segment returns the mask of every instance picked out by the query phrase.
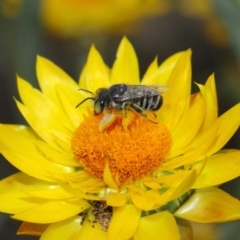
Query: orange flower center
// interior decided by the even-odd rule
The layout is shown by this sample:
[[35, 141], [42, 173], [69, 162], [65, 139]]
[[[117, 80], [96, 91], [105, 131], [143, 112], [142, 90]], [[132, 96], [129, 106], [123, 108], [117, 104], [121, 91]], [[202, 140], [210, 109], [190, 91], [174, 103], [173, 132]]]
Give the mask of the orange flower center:
[[122, 184], [136, 180], [155, 171], [159, 167], [166, 157], [171, 146], [171, 135], [166, 126], [160, 123], [156, 124], [141, 116], [136, 115], [126, 130], [122, 128], [121, 118], [117, 119], [112, 125], [103, 132], [99, 132], [98, 127], [102, 117], [102, 115], [94, 116], [90, 114], [81, 124], [74, 134], [72, 140], [72, 149], [74, 154], [84, 168], [86, 172], [102, 180], [105, 165], [107, 161], [113, 178], [118, 177], [118, 181]]

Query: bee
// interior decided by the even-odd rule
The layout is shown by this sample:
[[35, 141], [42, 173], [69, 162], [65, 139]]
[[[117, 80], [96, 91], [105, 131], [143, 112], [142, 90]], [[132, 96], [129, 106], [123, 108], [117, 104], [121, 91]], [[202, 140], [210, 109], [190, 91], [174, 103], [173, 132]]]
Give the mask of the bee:
[[157, 123], [148, 116], [148, 111], [153, 113], [158, 110], [159, 110], [163, 103], [163, 98], [161, 94], [168, 90], [169, 88], [165, 86], [157, 85], [137, 85], [119, 84], [115, 84], [108, 88], [100, 88], [94, 93], [90, 91], [83, 89], [78, 89], [87, 92], [93, 95], [92, 97], [87, 97], [76, 106], [76, 108], [78, 107], [86, 101], [90, 99], [94, 101], [94, 114], [97, 115], [101, 113], [105, 113], [103, 118], [99, 124], [99, 130], [102, 131], [109, 127], [116, 118], [115, 114], [113, 114], [111, 110], [115, 110], [118, 112], [123, 112], [123, 117], [126, 118], [129, 110], [134, 112], [146, 118], [152, 122]]

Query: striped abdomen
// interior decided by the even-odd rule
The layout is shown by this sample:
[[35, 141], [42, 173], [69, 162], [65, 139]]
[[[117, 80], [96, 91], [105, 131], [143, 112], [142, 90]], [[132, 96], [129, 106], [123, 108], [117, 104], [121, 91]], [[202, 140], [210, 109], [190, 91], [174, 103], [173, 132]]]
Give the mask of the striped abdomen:
[[162, 99], [161, 95], [154, 95], [156, 96], [144, 97], [139, 100], [135, 102], [134, 103], [138, 105], [141, 108], [148, 111], [155, 111], [159, 110], [163, 102], [163, 97]]

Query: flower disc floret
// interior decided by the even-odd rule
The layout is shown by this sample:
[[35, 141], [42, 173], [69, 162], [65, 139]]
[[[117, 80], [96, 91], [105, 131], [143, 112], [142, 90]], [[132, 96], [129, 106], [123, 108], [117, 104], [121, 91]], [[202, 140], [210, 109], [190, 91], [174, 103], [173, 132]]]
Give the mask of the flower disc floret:
[[127, 129], [122, 129], [121, 120], [114, 122], [114, 124], [104, 132], [98, 132], [98, 126], [99, 122], [103, 116], [97, 116], [89, 115], [81, 124], [74, 134], [72, 140], [72, 147], [74, 154], [88, 173], [102, 180], [105, 166], [108, 160], [108, 162], [113, 178], [117, 177], [122, 184], [127, 182], [136, 180], [154, 171], [159, 167], [166, 157], [171, 147], [171, 135], [165, 124], [154, 124], [147, 119], [141, 116], [136, 116]]

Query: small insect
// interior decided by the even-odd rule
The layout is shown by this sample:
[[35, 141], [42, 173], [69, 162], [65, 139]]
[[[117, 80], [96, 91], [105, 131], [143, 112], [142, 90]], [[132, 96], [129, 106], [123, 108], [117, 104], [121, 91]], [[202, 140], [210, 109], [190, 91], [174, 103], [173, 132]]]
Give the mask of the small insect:
[[99, 124], [99, 130], [102, 131], [107, 128], [115, 121], [116, 117], [111, 110], [115, 110], [118, 112], [123, 112], [123, 119], [126, 118], [129, 110], [134, 112], [146, 118], [152, 122], [157, 123], [149, 117], [148, 112], [154, 112], [160, 109], [163, 103], [163, 99], [161, 94], [168, 90], [169, 88], [165, 86], [157, 85], [137, 85], [119, 84], [115, 84], [108, 88], [101, 88], [97, 89], [96, 93], [83, 89], [78, 89], [87, 92], [93, 95], [92, 97], [88, 97], [79, 103], [76, 107], [78, 107], [86, 101], [90, 99], [94, 100], [94, 114], [97, 115], [101, 113], [105, 113], [103, 118]]

